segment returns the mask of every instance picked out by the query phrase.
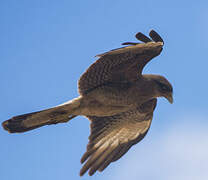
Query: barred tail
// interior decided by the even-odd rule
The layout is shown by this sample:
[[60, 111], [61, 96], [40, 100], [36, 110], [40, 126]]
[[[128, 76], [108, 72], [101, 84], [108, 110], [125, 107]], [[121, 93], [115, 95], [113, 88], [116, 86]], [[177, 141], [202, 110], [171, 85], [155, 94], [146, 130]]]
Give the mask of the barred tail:
[[3, 122], [2, 125], [4, 129], [11, 133], [19, 133], [24, 132], [38, 128], [45, 125], [49, 125], [54, 124], [67, 122], [71, 119], [77, 116], [73, 115], [73, 111], [77, 108], [78, 108], [80, 104], [78, 98], [74, 100], [53, 108], [41, 111], [30, 113], [12, 117], [12, 118]]

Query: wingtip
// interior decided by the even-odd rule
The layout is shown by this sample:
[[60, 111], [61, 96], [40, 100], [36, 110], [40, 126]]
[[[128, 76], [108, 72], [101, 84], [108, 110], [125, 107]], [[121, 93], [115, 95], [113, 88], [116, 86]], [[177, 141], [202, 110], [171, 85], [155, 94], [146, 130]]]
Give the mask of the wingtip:
[[140, 32], [138, 32], [135, 36], [137, 39], [145, 43], [153, 41], [151, 39], [142, 33]]
[[79, 176], [82, 177], [83, 175], [81, 171], [80, 170]]
[[80, 161], [81, 165], [82, 164], [85, 162], [86, 158], [84, 157], [82, 157]]
[[149, 33], [149, 35], [152, 33], [157, 32], [153, 29], [151, 29]]
[[154, 30], [152, 30], [154, 29], [150, 30], [149, 36], [151, 37], [153, 41], [158, 42], [162, 42], [164, 46], [164, 42], [160, 35]]
[[90, 175], [88, 176], [90, 176], [94, 175], [96, 171], [92, 170], [90, 170], [88, 174]]
[[85, 174], [88, 169], [86, 169], [82, 167], [82, 169], [81, 169], [79, 174], [81, 178], [84, 174]]

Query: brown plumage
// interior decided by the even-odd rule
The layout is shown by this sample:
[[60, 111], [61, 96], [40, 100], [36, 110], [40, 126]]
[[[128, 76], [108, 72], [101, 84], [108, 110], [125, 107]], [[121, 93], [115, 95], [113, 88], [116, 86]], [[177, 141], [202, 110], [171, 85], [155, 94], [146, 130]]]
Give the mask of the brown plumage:
[[173, 90], [171, 84], [163, 76], [155, 75], [142, 75], [142, 71], [145, 65], [153, 58], [160, 54], [164, 43], [162, 39], [153, 29], [150, 33], [150, 38], [141, 33], [136, 33], [136, 38], [144, 43], [137, 43], [127, 42], [122, 44], [128, 46], [110, 51], [106, 53], [98, 55], [99, 59], [87, 69], [87, 70], [81, 77], [79, 81], [79, 97], [58, 106], [42, 111], [16, 116], [2, 123], [3, 128], [11, 133], [23, 132], [47, 125], [67, 122], [78, 115], [84, 115], [91, 121], [91, 134], [89, 138], [89, 142], [86, 152], [81, 159], [81, 163], [85, 163], [80, 172], [81, 177], [89, 169], [89, 175], [93, 175], [97, 170], [102, 171], [112, 162], [117, 160], [129, 150], [131, 146], [142, 140], [148, 131], [153, 117], [153, 112], [156, 106], [157, 101], [156, 97], [166, 97], [171, 104], [173, 102], [172, 95]]

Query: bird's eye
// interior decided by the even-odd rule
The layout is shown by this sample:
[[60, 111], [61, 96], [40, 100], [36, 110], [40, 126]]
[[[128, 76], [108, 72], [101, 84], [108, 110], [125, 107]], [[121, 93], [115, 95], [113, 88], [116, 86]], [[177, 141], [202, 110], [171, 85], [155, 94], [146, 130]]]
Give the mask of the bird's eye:
[[172, 88], [165, 84], [158, 81], [155, 82], [157, 83], [159, 87], [158, 87], [160, 91], [167, 92], [171, 92], [172, 90]]
[[167, 86], [164, 85], [160, 88], [164, 91], [167, 91], [168, 90]]

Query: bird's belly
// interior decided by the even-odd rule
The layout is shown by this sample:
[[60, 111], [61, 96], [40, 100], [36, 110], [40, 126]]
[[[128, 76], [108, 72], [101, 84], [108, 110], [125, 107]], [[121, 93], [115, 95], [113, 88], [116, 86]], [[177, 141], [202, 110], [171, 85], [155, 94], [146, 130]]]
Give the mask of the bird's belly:
[[137, 107], [147, 101], [147, 97], [143, 94], [139, 94], [139, 90], [138, 92], [137, 89], [133, 88], [121, 88], [105, 86], [103, 86], [98, 88], [83, 96], [81, 106], [78, 113], [77, 114], [81, 115], [90, 116], [110, 116], [124, 112], [136, 107]]
[[87, 105], [87, 106], [82, 107], [81, 110], [80, 114], [82, 115], [89, 116], [95, 116], [100, 117], [107, 116], [111, 116], [122, 113], [123, 112], [125, 112], [129, 110], [130, 108], [131, 110], [130, 106], [118, 106], [106, 105], [98, 103], [92, 102], [92, 103]]

